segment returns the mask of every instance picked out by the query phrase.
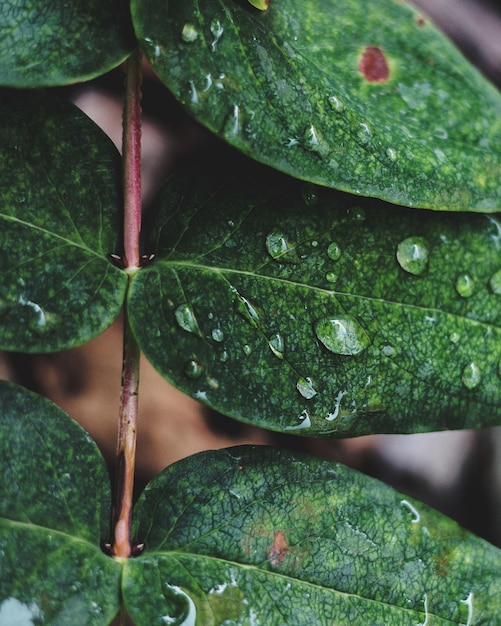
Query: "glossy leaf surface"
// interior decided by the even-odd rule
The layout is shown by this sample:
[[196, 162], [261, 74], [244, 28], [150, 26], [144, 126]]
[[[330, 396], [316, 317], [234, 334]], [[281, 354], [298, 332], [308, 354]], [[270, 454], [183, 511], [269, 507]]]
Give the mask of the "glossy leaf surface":
[[97, 446], [83, 430], [59, 409], [47, 401], [19, 387], [0, 382], [0, 524], [0, 624], [83, 624], [96, 626], [108, 624], [119, 609], [119, 565], [100, 550], [100, 541], [108, 538], [110, 493], [108, 472]]
[[245, 162], [231, 174], [227, 162], [219, 161], [218, 171], [173, 177], [159, 199], [159, 219], [156, 239], [150, 249], [158, 254], [156, 260], [133, 278], [129, 308], [132, 326], [144, 352], [159, 371], [181, 389], [223, 413], [263, 427], [304, 435], [349, 436], [380, 432], [412, 432], [493, 425], [501, 420], [501, 304], [500, 269], [501, 223], [492, 216], [469, 214], [456, 215], [399, 208], [371, 200], [356, 202], [356, 198], [296, 181]]
[[379, 482], [340, 465], [268, 448], [245, 447], [198, 454], [169, 467], [146, 488], [136, 508], [136, 539], [147, 544], [143, 555], [124, 564], [124, 601], [137, 626], [175, 625], [259, 625], [280, 624], [342, 626], [349, 624], [379, 624], [401, 626], [495, 623], [501, 609], [498, 591], [501, 551], [459, 529], [456, 524], [421, 504], [413, 502]]
[[82, 113], [72, 106], [42, 95], [5, 91], [1, 94], [0, 113], [0, 266], [0, 345], [2, 349], [30, 352], [43, 352], [63, 349], [89, 340], [110, 325], [121, 309], [127, 282], [126, 276], [108, 261], [107, 254], [118, 251], [121, 200], [120, 183], [120, 162], [118, 153], [108, 138]]
[[199, 121], [254, 158], [297, 177], [358, 194], [376, 196], [399, 204], [449, 210], [498, 211], [501, 198], [501, 97], [427, 20], [401, 1], [338, 0], [271, 2], [267, 12], [254, 9], [248, 2], [207, 0], [202, 3], [192, 0], [133, 0], [133, 18], [139, 39], [158, 75]]
[[104, 73], [120, 64], [129, 54], [134, 44], [128, 5], [124, 0], [112, 0], [106, 3], [95, 0], [73, 0], [69, 2], [62, 0], [9, 0], [0, 4], [0, 84], [16, 87], [32, 87], [62, 85], [89, 79]]

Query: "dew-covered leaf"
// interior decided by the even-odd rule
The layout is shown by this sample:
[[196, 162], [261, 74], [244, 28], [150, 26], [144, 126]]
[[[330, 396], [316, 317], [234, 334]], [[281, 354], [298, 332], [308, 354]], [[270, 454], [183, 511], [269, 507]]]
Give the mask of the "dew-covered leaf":
[[104, 73], [120, 64], [129, 54], [134, 44], [134, 39], [128, 5], [124, 0], [113, 0], [105, 2], [94, 0], [9, 0], [0, 4], [0, 84], [15, 87], [31, 87], [63, 85], [89, 79]]
[[0, 560], [0, 623], [5, 625], [66, 624], [107, 625], [119, 609], [119, 564], [101, 552], [100, 541], [108, 539], [110, 493], [108, 472], [97, 446], [83, 430], [58, 408], [44, 399], [17, 386], [0, 382]]
[[136, 33], [158, 75], [195, 117], [213, 131], [254, 158], [297, 177], [358, 194], [379, 197], [399, 204], [447, 210], [498, 211], [501, 199], [501, 96], [426, 19], [405, 3], [392, 0], [339, 0], [271, 2], [267, 11], [255, 10], [247, 1], [193, 0], [132, 0]]
[[501, 256], [501, 222], [492, 216], [415, 211], [314, 187], [246, 162], [231, 175], [229, 165], [221, 160], [218, 172], [173, 176], [158, 199], [159, 223], [151, 250], [158, 258], [133, 278], [129, 308], [131, 324], [143, 350], [155, 367], [177, 387], [221, 412], [263, 427], [302, 435], [349, 436], [379, 432], [411, 432], [496, 425], [501, 421]]
[[369, 477], [343, 466], [271, 448], [246, 447], [201, 453], [170, 466], [147, 487], [136, 507], [136, 541], [145, 542], [145, 554], [124, 564], [124, 601], [137, 626], [154, 626], [163, 624], [248, 625], [293, 624], [297, 626], [364, 624], [391, 626], [495, 624], [501, 608], [498, 591], [501, 563], [501, 551], [460, 529], [454, 522]]
[[117, 251], [120, 231], [121, 179], [119, 155], [110, 140], [81, 112], [71, 105], [39, 94], [5, 91], [1, 93], [0, 114], [0, 289], [0, 345], [2, 349], [33, 352], [58, 350], [85, 342], [105, 329], [117, 317], [123, 302], [127, 280], [125, 274], [108, 262], [107, 255]]

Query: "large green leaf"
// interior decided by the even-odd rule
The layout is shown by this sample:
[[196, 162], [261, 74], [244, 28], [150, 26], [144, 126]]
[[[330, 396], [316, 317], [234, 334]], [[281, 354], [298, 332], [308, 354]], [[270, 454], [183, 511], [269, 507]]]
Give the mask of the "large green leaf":
[[268, 11], [255, 10], [246, 0], [172, 0], [132, 0], [132, 11], [137, 35], [158, 75], [198, 120], [252, 157], [297, 177], [358, 194], [375, 196], [401, 204], [448, 210], [497, 211], [501, 203], [501, 97], [433, 26], [406, 4], [392, 0], [307, 0], [271, 1]]
[[134, 44], [128, 5], [124, 0], [113, 0], [105, 2], [94, 0], [9, 0], [0, 4], [0, 84], [18, 87], [31, 87], [67, 84], [95, 77], [119, 65], [129, 54]]
[[176, 625], [252, 625], [339, 626], [368, 624], [390, 626], [499, 624], [501, 551], [458, 528], [456, 524], [434, 511], [403, 496], [379, 482], [340, 465], [272, 449], [244, 447], [199, 454], [169, 467], [147, 487], [136, 507], [136, 539], [147, 546], [143, 555], [124, 564], [124, 601], [137, 626]]
[[356, 204], [354, 197], [298, 182], [247, 161], [232, 174], [226, 161], [220, 161], [217, 172], [172, 177], [158, 201], [158, 239], [151, 245], [158, 258], [132, 280], [129, 304], [131, 324], [145, 354], [160, 372], [181, 389], [225, 414], [268, 428], [304, 435], [356, 435], [379, 432], [412, 432], [500, 424], [501, 414], [501, 223], [492, 216], [415, 211], [370, 200]]
[[34, 352], [57, 350], [87, 341], [110, 325], [118, 314], [123, 303], [127, 280], [125, 274], [107, 261], [107, 255], [118, 250], [121, 199], [120, 184], [121, 177], [119, 156], [111, 141], [81, 112], [73, 106], [42, 95], [4, 90], [1, 95], [0, 112], [0, 286], [0, 347], [4, 349]]
[[108, 472], [97, 446], [81, 428], [51, 403], [19, 387], [1, 381], [0, 386], [0, 528], [0, 623], [7, 625], [58, 624], [107, 625], [118, 610], [120, 565], [101, 552], [100, 541], [108, 538], [110, 493]]

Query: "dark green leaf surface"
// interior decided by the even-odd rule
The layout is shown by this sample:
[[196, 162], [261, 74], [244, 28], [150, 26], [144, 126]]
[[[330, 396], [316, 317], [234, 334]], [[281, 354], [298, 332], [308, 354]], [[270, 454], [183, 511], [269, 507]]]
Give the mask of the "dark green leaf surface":
[[179, 388], [225, 414], [268, 428], [304, 435], [348, 436], [380, 432], [412, 432], [499, 424], [501, 416], [501, 223], [492, 216], [414, 211], [370, 200], [358, 204], [353, 197], [305, 184], [244, 162], [244, 172], [230, 175], [227, 164], [221, 160], [218, 173], [172, 177], [159, 200], [158, 240], [151, 245], [158, 258], [133, 278], [129, 308], [131, 324], [143, 350], [155, 367]]
[[0, 624], [50, 624], [107, 625], [118, 610], [120, 566], [100, 551], [100, 540], [108, 538], [110, 492], [108, 472], [97, 446], [83, 430], [59, 409], [47, 401], [19, 387], [3, 382], [0, 386], [0, 520]]
[[139, 39], [158, 75], [198, 120], [252, 157], [297, 177], [358, 194], [376, 196], [399, 204], [447, 210], [497, 211], [501, 204], [501, 97], [433, 26], [404, 3], [393, 0], [321, 0], [271, 1], [268, 11], [255, 10], [247, 1], [195, 0], [132, 0], [133, 19]]
[[17, 87], [32, 87], [61, 85], [89, 79], [104, 73], [120, 64], [129, 54], [134, 44], [128, 5], [124, 0], [113, 0], [105, 2], [93, 0], [6, 0], [0, 3], [0, 84]]
[[127, 280], [125, 275], [107, 260], [107, 253], [118, 251], [121, 200], [120, 183], [120, 161], [116, 150], [108, 138], [78, 109], [59, 100], [30, 93], [4, 91], [1, 96], [0, 113], [0, 281], [0, 345], [2, 349], [35, 352], [58, 350], [85, 342], [105, 329], [117, 316], [123, 303]]
[[345, 467], [274, 449], [245, 447], [199, 454], [169, 467], [147, 487], [136, 508], [136, 540], [146, 543], [145, 554], [124, 564], [124, 600], [137, 626], [190, 625], [268, 626], [272, 625], [317, 626], [375, 625], [390, 626], [499, 624], [501, 608], [499, 590], [501, 551], [458, 528], [456, 524], [432, 510], [401, 495], [381, 483]]

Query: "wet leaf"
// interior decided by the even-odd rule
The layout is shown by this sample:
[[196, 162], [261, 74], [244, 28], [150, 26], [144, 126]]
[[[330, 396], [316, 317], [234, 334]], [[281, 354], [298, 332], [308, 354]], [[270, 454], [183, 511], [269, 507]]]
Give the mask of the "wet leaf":
[[120, 565], [101, 552], [100, 541], [108, 538], [110, 492], [108, 472], [97, 446], [83, 430], [59, 409], [47, 401], [21, 388], [4, 382], [0, 382], [0, 546], [0, 624], [68, 624], [107, 625], [118, 611]]
[[63, 85], [89, 79], [102, 74], [119, 65], [131, 52], [134, 42], [127, 1], [115, 0], [105, 3], [94, 0], [74, 0], [67, 2], [63, 0], [40, 1], [34, 0], [11, 0], [2, 4], [0, 11], [0, 84], [16, 87], [31, 87]]
[[147, 357], [162, 374], [183, 391], [223, 413], [266, 428], [303, 435], [348, 436], [380, 432], [413, 432], [494, 425], [501, 422], [501, 301], [495, 282], [500, 270], [501, 222], [492, 216], [415, 211], [307, 185], [244, 161], [233, 169], [218, 156], [218, 171], [178, 175], [169, 181], [159, 199], [157, 233], [150, 250], [157, 253], [156, 261], [133, 278], [129, 306], [132, 327]]
[[[124, 564], [124, 601], [137, 626], [163, 624], [246, 625], [282, 624], [340, 626], [365, 623], [401, 626], [495, 623], [501, 609], [498, 592], [501, 551], [458, 528], [455, 523], [432, 510], [401, 495], [381, 483], [345, 467], [288, 452], [264, 448], [243, 447], [198, 454], [167, 468], [147, 487], [136, 507], [136, 539], [147, 544], [143, 555]], [[148, 588], [148, 603], [143, 591]]]
[[133, 0], [132, 11], [137, 35], [157, 74], [192, 114], [207, 127], [250, 156], [294, 176], [361, 195], [376, 196], [399, 204], [447, 210], [497, 211], [500, 205], [501, 123], [501, 96], [424, 17], [402, 2], [353, 0], [341, 2], [335, 0], [271, 2], [268, 11], [256, 11], [248, 2], [207, 0], [202, 3], [193, 1]]
[[63, 349], [89, 340], [110, 325], [117, 316], [123, 303], [127, 280], [125, 275], [108, 261], [107, 254], [118, 251], [121, 200], [120, 183], [120, 162], [118, 153], [108, 138], [86, 116], [73, 106], [40, 94], [6, 91], [2, 92], [0, 108], [0, 255], [0, 345], [2, 349], [30, 352], [44, 352]]

